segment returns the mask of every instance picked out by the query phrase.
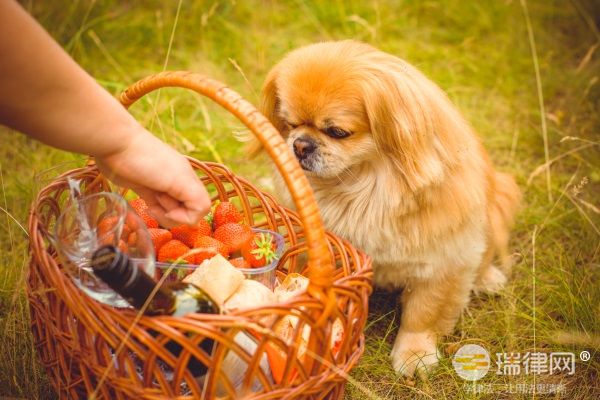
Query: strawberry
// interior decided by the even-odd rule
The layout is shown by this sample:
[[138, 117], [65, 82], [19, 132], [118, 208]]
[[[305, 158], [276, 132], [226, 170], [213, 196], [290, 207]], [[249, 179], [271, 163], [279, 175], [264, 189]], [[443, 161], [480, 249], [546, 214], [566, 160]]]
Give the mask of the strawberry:
[[128, 211], [125, 218], [125, 223], [132, 232], [136, 231], [139, 227], [139, 223], [137, 222], [141, 219], [138, 216], [137, 212], [136, 212], [129, 210]]
[[249, 240], [244, 243], [241, 248], [241, 253], [245, 260], [249, 262], [251, 266], [255, 268], [264, 266], [271, 263], [276, 258], [275, 245], [272, 235], [263, 233], [256, 234]]
[[224, 257], [228, 258], [228, 250], [226, 246], [222, 243], [216, 239], [209, 236], [203, 236], [196, 239], [194, 243], [194, 250], [196, 251], [195, 258], [195, 264], [201, 264], [205, 260], [213, 257], [219, 253]]
[[159, 226], [158, 221], [148, 213], [141, 216], [144, 222], [148, 228], [158, 228]]
[[178, 240], [190, 247], [194, 243], [190, 243], [190, 239], [192, 235], [195, 230], [194, 228], [188, 225], [181, 225], [174, 227], [169, 230], [172, 235], [172, 239]]
[[216, 207], [213, 213], [213, 225], [215, 229], [227, 223], [237, 223], [242, 221], [242, 216], [233, 204], [229, 202], [220, 202]]
[[128, 252], [128, 247], [126, 243], [126, 242], [121, 239], [118, 244], [118, 248], [121, 252], [126, 253]]
[[151, 215], [148, 207], [145, 201], [140, 198], [129, 201], [130, 205], [135, 211], [142, 219], [148, 228], [158, 228], [158, 222]]
[[252, 237], [253, 233], [250, 227], [236, 223], [229, 222], [218, 227], [212, 236], [227, 246], [229, 253], [232, 253], [239, 250], [244, 242], [248, 241]]
[[[112, 232], [116, 227], [119, 222], [119, 216], [111, 216], [109, 217], [105, 217], [101, 219], [98, 223], [96, 227], [97, 237], [103, 240], [104, 236]], [[123, 224], [121, 230], [122, 228], [121, 238], [126, 239], [131, 231], [131, 229], [125, 224]]]
[[196, 227], [200, 233], [205, 234], [203, 235], [208, 236], [212, 235], [212, 231], [211, 226], [205, 219], [201, 219], [196, 225]]
[[[161, 247], [158, 253], [158, 262], [172, 262], [176, 261], [185, 254], [189, 252], [190, 248], [180, 241], [176, 240], [170, 240]], [[183, 258], [187, 263], [194, 263], [194, 255], [188, 255]]]
[[133, 231], [135, 232], [130, 233], [130, 234], [127, 241], [127, 245], [131, 247], [136, 246], [137, 240], [137, 232]]
[[119, 216], [112, 216], [108, 217], [105, 217], [101, 219], [98, 223], [96, 227], [97, 236], [100, 238], [102, 237], [113, 230], [117, 224], [119, 220]]
[[138, 197], [138, 198], [130, 200], [129, 204], [135, 211], [139, 213], [141, 211], [149, 209], [146, 203], [143, 199]]
[[237, 268], [245, 269], [249, 269], [252, 268], [251, 264], [242, 257], [238, 257], [233, 259], [229, 260], [230, 264]]
[[[152, 236], [149, 231], [156, 228], [147, 229], [144, 227], [138, 229], [135, 231], [130, 233], [126, 242], [127, 246], [135, 253], [140, 254], [147, 254], [149, 251], [148, 247], [149, 243], [146, 239], [149, 235], [152, 241]], [[159, 250], [154, 249], [155, 255]]]
[[148, 231], [153, 244], [155, 253], [157, 254], [162, 246], [166, 243], [173, 239], [173, 235], [169, 231], [165, 229], [155, 228], [149, 228]]
[[211, 233], [211, 228], [208, 222], [203, 219], [194, 226], [184, 225], [180, 225], [171, 229], [170, 231], [173, 235], [173, 239], [179, 240], [185, 244], [190, 247], [194, 247], [194, 241], [198, 238], [204, 236], [210, 236], [212, 232]]

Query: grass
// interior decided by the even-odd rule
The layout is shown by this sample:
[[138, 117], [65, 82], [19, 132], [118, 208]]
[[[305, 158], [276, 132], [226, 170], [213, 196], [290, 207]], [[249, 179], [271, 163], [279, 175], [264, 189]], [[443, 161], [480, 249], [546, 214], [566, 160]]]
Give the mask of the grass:
[[[519, 384], [565, 384], [564, 393], [534, 397], [589, 399], [600, 397], [600, 195], [600, 56], [599, 8], [591, 1], [407, 1], [248, 1], [112, 2], [24, 1], [25, 5], [83, 67], [115, 95], [138, 78], [165, 68], [198, 71], [226, 82], [254, 104], [262, 82], [269, 68], [291, 48], [321, 40], [352, 38], [367, 41], [416, 65], [441, 86], [474, 125], [498, 167], [515, 175], [524, 193], [524, 205], [517, 222], [512, 247], [520, 257], [508, 286], [498, 298], [474, 297], [452, 335], [443, 339], [440, 350], [448, 357], [463, 343], [478, 343], [493, 353], [539, 351], [568, 351], [577, 354], [576, 374], [501, 376], [492, 371], [479, 383], [491, 384], [492, 393], [471, 393], [472, 387], [456, 375], [447, 357], [428, 379], [407, 380], [394, 375], [388, 356], [399, 321], [394, 294], [376, 292], [371, 299], [366, 351], [347, 386], [347, 398], [419, 399], [532, 398], [532, 393], [510, 393]], [[28, 258], [27, 235], [20, 227], [26, 225], [28, 206], [37, 190], [60, 170], [82, 163], [84, 157], [54, 150], [5, 129], [0, 129], [0, 397], [55, 398], [32, 348], [24, 286]], [[233, 134], [242, 126], [208, 101], [171, 88], [133, 107], [132, 113], [159, 136], [182, 151], [200, 159], [222, 161], [238, 173], [268, 188], [268, 160], [247, 162]], [[591, 352], [591, 361], [580, 361], [578, 354], [585, 350]], [[531, 49], [534, 42], [539, 73], [538, 82]], [[527, 6], [530, 32], [524, 10]]]

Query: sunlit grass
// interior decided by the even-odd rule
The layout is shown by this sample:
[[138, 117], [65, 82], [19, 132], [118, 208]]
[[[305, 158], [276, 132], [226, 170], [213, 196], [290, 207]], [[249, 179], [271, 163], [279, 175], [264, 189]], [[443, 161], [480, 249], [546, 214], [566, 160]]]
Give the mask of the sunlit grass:
[[[583, 349], [592, 352], [592, 361], [578, 362], [575, 376], [539, 376], [536, 382], [566, 384], [565, 398], [588, 399], [600, 397], [600, 360], [597, 351], [600, 335], [600, 204], [600, 116], [600, 56], [600, 38], [591, 1], [527, 1], [537, 53], [546, 116], [541, 114], [531, 49], [522, 4], [518, 1], [409, 1], [401, 2], [367, 1], [201, 1], [124, 3], [112, 0], [99, 2], [24, 2], [56, 39], [106, 88], [116, 95], [136, 79], [162, 70], [170, 47], [167, 69], [193, 70], [223, 81], [254, 103], [268, 69], [291, 48], [321, 40], [353, 38], [370, 42], [413, 63], [444, 88], [479, 133], [498, 167], [515, 175], [524, 192], [524, 206], [517, 221], [512, 248], [519, 256], [510, 284], [499, 297], [475, 297], [453, 333], [441, 342], [442, 353], [448, 357], [464, 342], [479, 343], [491, 352], [571, 351], [578, 355]], [[3, 128], [0, 132], [0, 168], [2, 179], [0, 204], [0, 396], [54, 398], [32, 347], [27, 304], [24, 292], [28, 256], [27, 237], [18, 224], [26, 226], [29, 205], [37, 190], [60, 172], [81, 164], [85, 158], [50, 149]], [[243, 127], [210, 101], [178, 89], [166, 89], [135, 104], [130, 111], [145, 125], [181, 151], [200, 159], [222, 162], [253, 182], [261, 182], [272, 173], [267, 158], [249, 163], [233, 134]], [[347, 399], [365, 399], [364, 388], [375, 398], [463, 399], [480, 398], [531, 398], [531, 394], [473, 394], [455, 373], [447, 357], [428, 379], [406, 380], [395, 375], [388, 357], [399, 323], [395, 295], [377, 292], [372, 299], [367, 332], [367, 350], [352, 375], [362, 388], [347, 384]], [[492, 372], [482, 382], [497, 385], [534, 382], [532, 375], [507, 378]], [[541, 118], [546, 119], [551, 181], [548, 191]], [[182, 4], [176, 26], [177, 5]]]

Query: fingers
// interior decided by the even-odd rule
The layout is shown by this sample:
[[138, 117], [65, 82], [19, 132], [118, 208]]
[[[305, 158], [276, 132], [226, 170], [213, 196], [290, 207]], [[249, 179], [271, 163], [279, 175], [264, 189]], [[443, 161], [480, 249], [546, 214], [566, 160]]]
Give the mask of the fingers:
[[[164, 198], [161, 204], [168, 210], [169, 216], [177, 219], [184, 218], [189, 219], [190, 223], [195, 223], [210, 211], [211, 202], [208, 192], [200, 180], [186, 161], [186, 167], [189, 168], [189, 172], [180, 178], [169, 192], [169, 196]], [[173, 200], [177, 201], [177, 204], [173, 203]], [[185, 217], [182, 213], [186, 213]]]
[[164, 217], [169, 220], [183, 224], [194, 225], [202, 216], [198, 211], [190, 209], [184, 204], [169, 195], [163, 193], [158, 195], [158, 201], [164, 212]]
[[[150, 191], [146, 189], [138, 189], [137, 193], [145, 200], [151, 215], [158, 221], [161, 226], [168, 228], [183, 224], [192, 225], [196, 224], [207, 212], [193, 209], [169, 195], [165, 193], [158, 193]], [[210, 200], [207, 193], [206, 198], [208, 201], [208, 210], [210, 207]]]
[[154, 203], [149, 203], [147, 202], [150, 214], [159, 221], [159, 225], [168, 229], [183, 224], [191, 225], [197, 222], [197, 220], [191, 220], [188, 215], [184, 207], [176, 200], [165, 194], [153, 194]]
[[148, 210], [153, 217], [158, 221], [160, 226], [169, 229], [178, 225], [182, 224], [182, 222], [175, 221], [170, 218], [166, 216], [166, 210], [158, 204], [154, 204], [156, 205], [149, 206]]
[[158, 221], [161, 226], [169, 228], [180, 224], [176, 222], [171, 220], [167, 217], [165, 215], [167, 211], [163, 207], [158, 200], [159, 193], [155, 192], [144, 187], [136, 187], [134, 186], [130, 188], [135, 192], [145, 201], [149, 211], [150, 215]]
[[180, 202], [169, 195], [164, 193], [159, 193], [156, 197], [156, 199], [158, 203], [162, 208], [168, 212], [170, 210], [175, 209], [181, 206]]
[[199, 214], [190, 212], [184, 207], [177, 207], [166, 212], [165, 217], [173, 221], [179, 222], [181, 224], [193, 225], [197, 223], [200, 218]]
[[196, 178], [196, 184], [190, 189], [188, 198], [181, 199], [188, 213], [188, 217], [196, 222], [209, 213], [211, 206], [211, 201], [208, 193], [204, 185]]
[[210, 211], [210, 199], [207, 191], [202, 183], [192, 171], [190, 171], [191, 177], [188, 174], [187, 179], [183, 178], [178, 179], [172, 186], [175, 186], [167, 192], [159, 192], [148, 187], [132, 184], [128, 186], [144, 199], [149, 209], [150, 214], [159, 222], [161, 226], [168, 228], [183, 224], [191, 225], [195, 224]]

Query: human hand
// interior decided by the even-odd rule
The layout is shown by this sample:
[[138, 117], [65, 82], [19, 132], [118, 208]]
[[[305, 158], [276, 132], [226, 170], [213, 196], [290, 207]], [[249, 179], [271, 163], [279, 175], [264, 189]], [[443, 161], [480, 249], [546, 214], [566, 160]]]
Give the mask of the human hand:
[[112, 181], [122, 186], [130, 188], [142, 197], [148, 205], [151, 213], [159, 222], [162, 226], [171, 227], [180, 224], [193, 224], [210, 211], [210, 198], [204, 186], [196, 175], [185, 157], [144, 129], [139, 127], [134, 135], [128, 132], [130, 139], [118, 150], [111, 154], [105, 155], [95, 155], [96, 162], [101, 172]]

